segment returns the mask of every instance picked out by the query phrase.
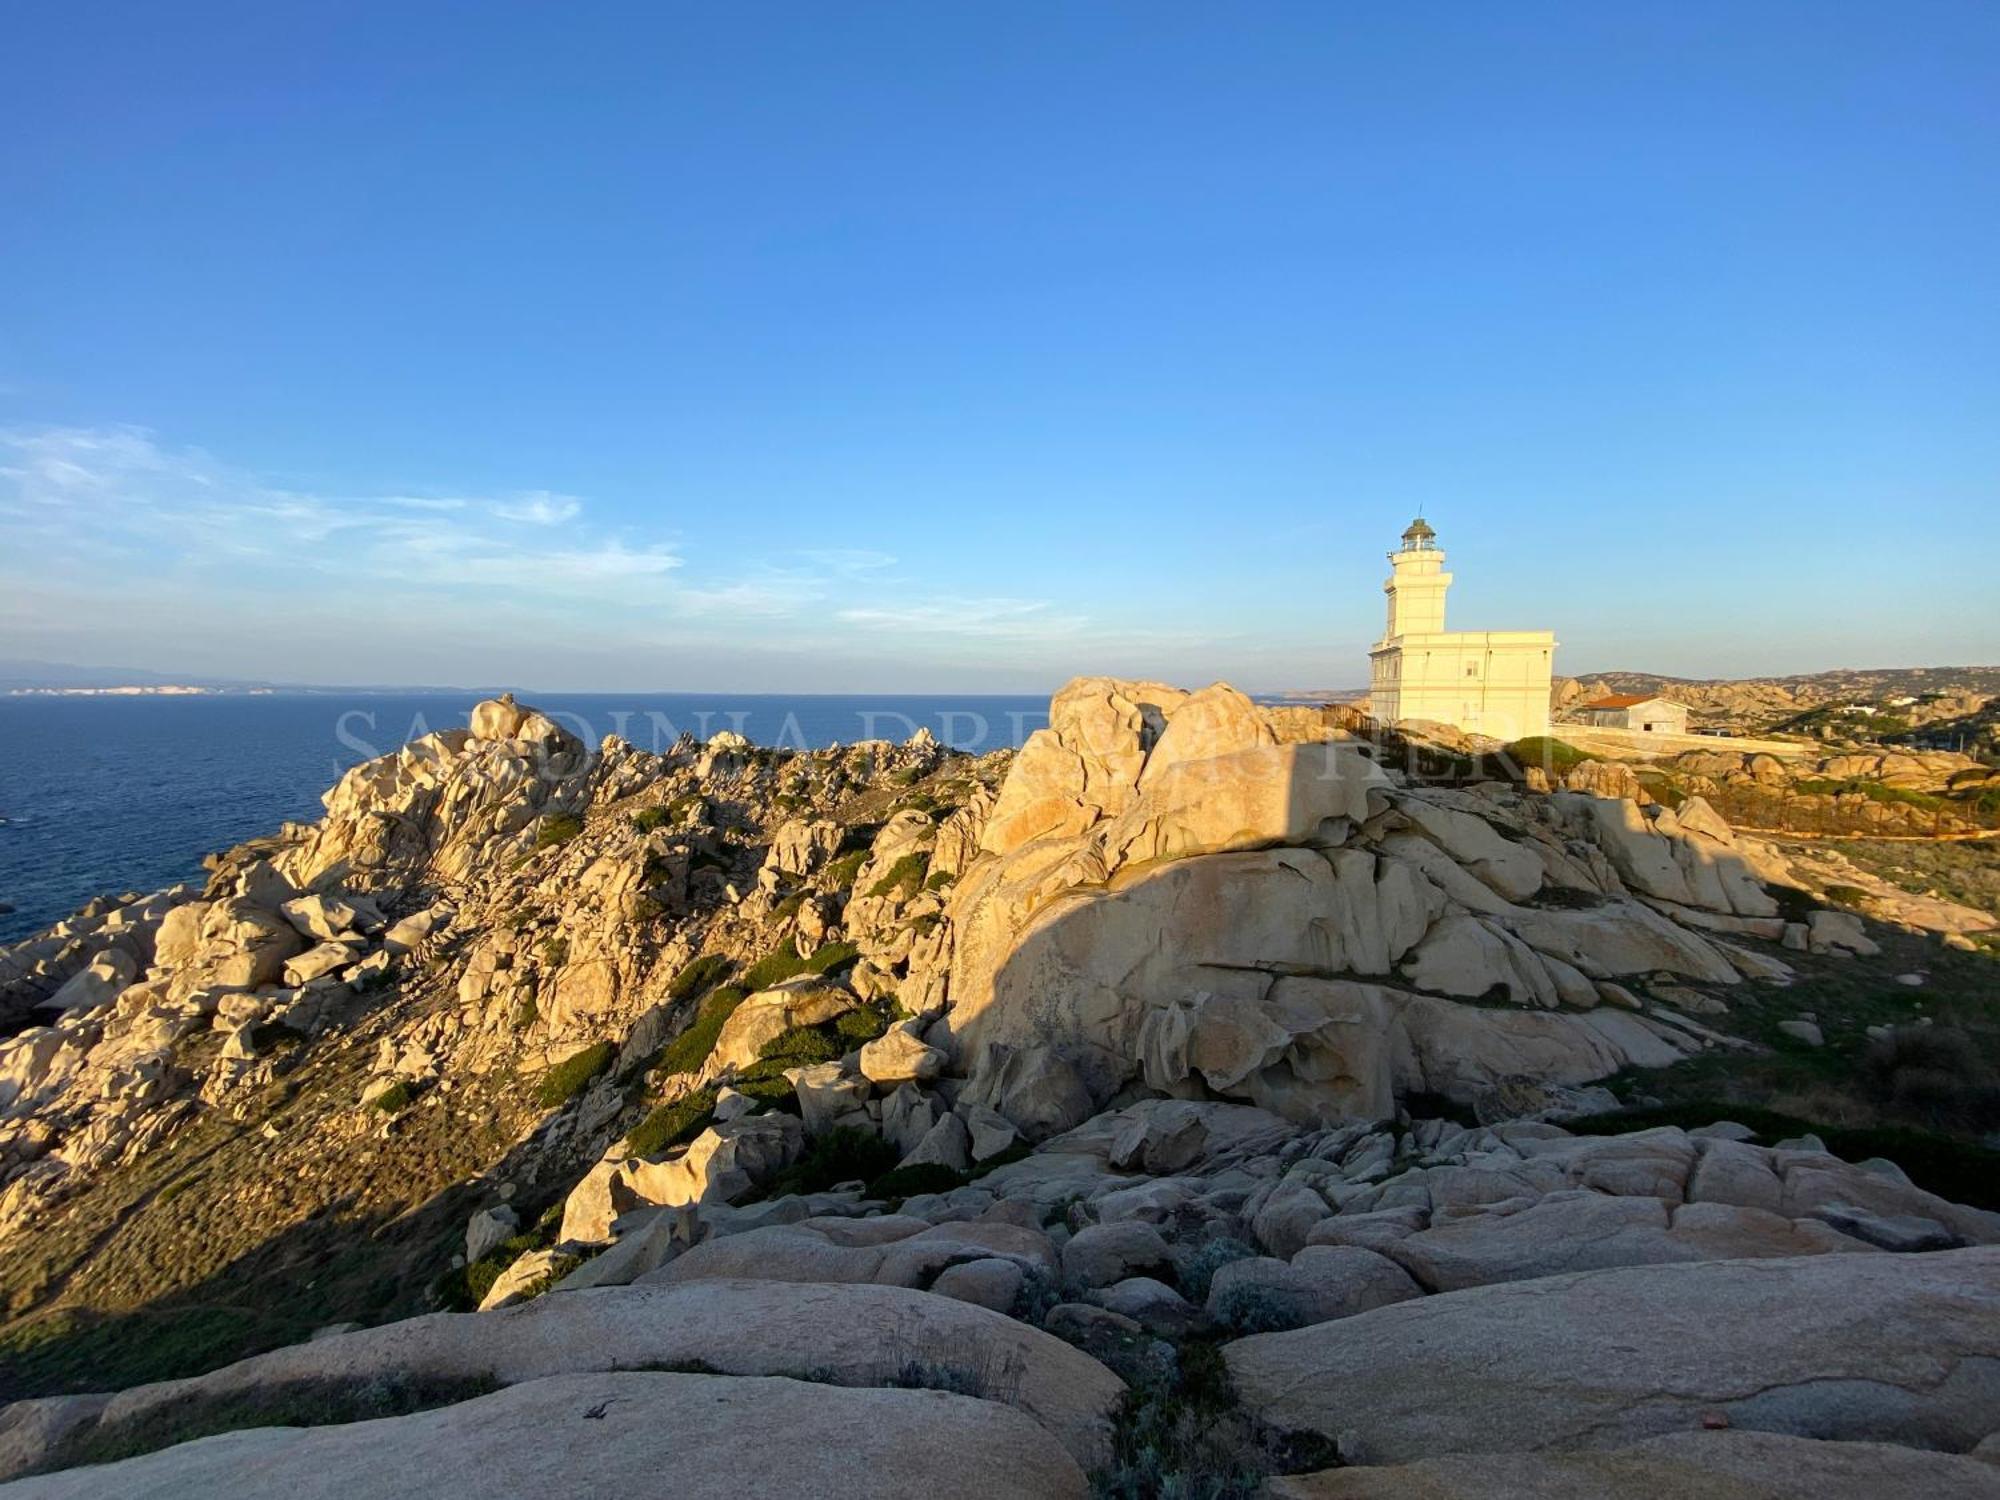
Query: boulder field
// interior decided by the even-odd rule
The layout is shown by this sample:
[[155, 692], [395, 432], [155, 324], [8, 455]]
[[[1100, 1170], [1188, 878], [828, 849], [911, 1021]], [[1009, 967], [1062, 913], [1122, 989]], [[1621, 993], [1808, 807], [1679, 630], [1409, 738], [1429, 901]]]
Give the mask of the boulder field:
[[506, 698], [341, 780], [322, 818], [217, 856], [205, 885], [103, 904], [0, 956], [0, 1002], [31, 1023], [0, 1044], [0, 1241], [21, 1326], [196, 1299], [290, 1235], [259, 1295], [309, 1297], [331, 1259], [380, 1253], [372, 1301], [199, 1362], [164, 1379], [47, 1380], [0, 1415], [0, 1494], [81, 1496], [399, 1489], [482, 1496], [645, 1488], [671, 1465], [677, 1494], [1157, 1494], [1197, 1463], [1291, 1496], [1969, 1494], [2000, 1488], [2000, 1216], [1926, 1191], [1889, 1160], [1846, 1161], [1809, 1136], [1763, 1144], [1741, 1125], [1589, 1135], [1566, 1127], [1618, 1103], [1600, 1080], [1754, 1046], [1730, 1030], [1730, 997], [1782, 987], [1799, 952], [1833, 965], [1876, 949], [1867, 923], [1811, 902], [1772, 847], [1739, 836], [1697, 797], [1670, 808], [1459, 773], [1438, 781], [1327, 715], [1262, 708], [1234, 690], [1081, 679], [1017, 754], [969, 758], [929, 740], [776, 753], [730, 737], [591, 751], [548, 717]]

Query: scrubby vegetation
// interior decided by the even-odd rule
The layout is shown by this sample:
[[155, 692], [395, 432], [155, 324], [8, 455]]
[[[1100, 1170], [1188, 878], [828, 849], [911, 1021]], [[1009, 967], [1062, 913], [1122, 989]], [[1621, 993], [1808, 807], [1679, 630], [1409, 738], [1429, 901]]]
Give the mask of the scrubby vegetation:
[[1564, 1128], [1578, 1135], [1612, 1135], [1665, 1126], [1693, 1129], [1728, 1119], [1755, 1131], [1754, 1144], [1767, 1145], [1812, 1133], [1836, 1155], [1855, 1163], [1879, 1157], [1894, 1161], [1918, 1187], [1955, 1201], [2000, 1212], [2000, 1152], [1925, 1131], [1894, 1127], [1844, 1127], [1822, 1123], [1735, 1101], [1696, 1099], [1647, 1108], [1637, 1108], [1565, 1122]]
[[1559, 779], [1591, 757], [1567, 743], [1550, 736], [1533, 736], [1518, 740], [1507, 746], [1505, 753], [1519, 768], [1539, 767], [1548, 773], [1552, 779]]
[[549, 814], [542, 817], [537, 830], [534, 847], [539, 850], [561, 845], [581, 834], [583, 825], [580, 817], [567, 814]]
[[635, 831], [643, 835], [664, 827], [678, 826], [687, 820], [689, 813], [705, 804], [705, 799], [696, 793], [688, 792], [677, 796], [661, 805], [642, 809], [631, 815], [630, 822]]
[[1941, 1130], [1986, 1131], [2000, 1128], [2000, 1076], [1964, 1030], [1947, 1026], [1902, 1026], [1872, 1040], [1861, 1058], [1860, 1086], [1891, 1112]]
[[842, 1182], [870, 1182], [893, 1170], [898, 1155], [896, 1148], [871, 1131], [842, 1126], [827, 1131], [813, 1140], [803, 1157], [775, 1178], [771, 1191], [773, 1198], [788, 1193], [811, 1193], [825, 1191]]
[[742, 986], [725, 986], [713, 990], [704, 1001], [693, 1022], [663, 1048], [654, 1065], [656, 1071], [664, 1076], [697, 1072], [706, 1061], [728, 1018], [750, 993]]
[[1180, 1289], [1195, 1304], [1206, 1303], [1214, 1275], [1224, 1265], [1255, 1256], [1259, 1253], [1252, 1245], [1225, 1235], [1208, 1241], [1182, 1264], [1179, 1274]]
[[801, 957], [790, 944], [782, 944], [763, 957], [742, 975], [741, 984], [751, 992], [770, 988], [787, 980], [806, 975], [826, 976], [850, 965], [857, 959], [859, 951], [855, 944], [844, 942], [835, 942], [822, 945], [810, 955]]
[[1113, 1457], [1090, 1477], [1094, 1500], [1154, 1500], [1168, 1496], [1197, 1500], [1249, 1500], [1264, 1493], [1267, 1476], [1328, 1467], [1339, 1462], [1333, 1444], [1313, 1437], [1282, 1437], [1259, 1427], [1239, 1405], [1219, 1346], [1203, 1339], [1180, 1344], [1172, 1367], [1140, 1366], [1119, 1372], [1128, 1377], [1128, 1390], [1114, 1416]]
[[543, 1074], [537, 1083], [535, 1095], [537, 1103], [546, 1108], [559, 1108], [579, 1093], [609, 1066], [615, 1055], [615, 1048], [610, 1041], [600, 1041], [566, 1058]]
[[850, 1045], [857, 1046], [876, 1039], [888, 1030], [888, 1019], [878, 1010], [866, 1006], [843, 1014], [832, 1023], [835, 1034]]
[[386, 1114], [394, 1115], [408, 1108], [414, 1100], [414, 1092], [408, 1081], [398, 1080], [387, 1088], [376, 1094], [369, 1102], [374, 1109]]
[[674, 1146], [691, 1140], [712, 1122], [717, 1089], [711, 1085], [655, 1108], [625, 1138], [633, 1156], [651, 1158]]
[[908, 896], [922, 887], [928, 870], [929, 854], [919, 851], [904, 854], [895, 861], [888, 870], [873, 883], [868, 894], [877, 898], [898, 895]]
[[704, 954], [691, 961], [679, 971], [668, 987], [668, 999], [675, 1001], [684, 1000], [713, 986], [726, 977], [732, 966], [732, 960], [720, 954]]
[[868, 858], [868, 850], [862, 849], [841, 856], [829, 864], [826, 871], [828, 883], [831, 889], [838, 891], [851, 889], [861, 867]]
[[1935, 896], [2000, 916], [2000, 841], [1923, 842], [1855, 839], [1835, 841], [1826, 845], [1879, 879], [1915, 894]]
[[943, 1164], [921, 1163], [906, 1167], [896, 1167], [885, 1172], [870, 1183], [871, 1196], [893, 1201], [926, 1194], [949, 1192], [965, 1184], [967, 1176]]
[[759, 1049], [759, 1062], [780, 1062], [789, 1068], [832, 1061], [840, 1057], [844, 1050], [824, 1028], [813, 1026], [801, 1026], [788, 1029]]

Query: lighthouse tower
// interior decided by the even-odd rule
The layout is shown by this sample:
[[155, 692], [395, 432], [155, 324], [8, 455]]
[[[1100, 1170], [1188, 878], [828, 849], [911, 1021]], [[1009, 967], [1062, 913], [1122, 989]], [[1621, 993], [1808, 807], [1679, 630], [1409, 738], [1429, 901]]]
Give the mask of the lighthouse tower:
[[1399, 549], [1388, 554], [1392, 571], [1384, 586], [1387, 602], [1386, 633], [1371, 651], [1371, 713], [1380, 723], [1427, 721], [1506, 741], [1548, 732], [1555, 638], [1552, 632], [1446, 632], [1444, 599], [1453, 581], [1432, 527], [1419, 517], [1403, 532]]
[[1389, 602], [1385, 640], [1408, 634], [1439, 634], [1445, 630], [1445, 596], [1453, 577], [1444, 570], [1444, 553], [1436, 546], [1435, 531], [1419, 516], [1402, 535], [1400, 549], [1389, 554], [1393, 572], [1383, 586]]

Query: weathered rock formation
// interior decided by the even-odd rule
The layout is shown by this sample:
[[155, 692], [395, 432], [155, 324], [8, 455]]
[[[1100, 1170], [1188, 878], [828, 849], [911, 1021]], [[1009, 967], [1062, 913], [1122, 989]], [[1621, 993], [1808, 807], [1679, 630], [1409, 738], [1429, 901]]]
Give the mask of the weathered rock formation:
[[[418, 1470], [442, 1493], [536, 1492], [637, 1483], [672, 1455], [691, 1492], [912, 1492], [1080, 1494], [1089, 1470], [1120, 1494], [1160, 1487], [1136, 1449], [1193, 1338], [1220, 1339], [1242, 1406], [1211, 1413], [1264, 1471], [1313, 1435], [1353, 1468], [1285, 1480], [1293, 1494], [1457, 1494], [1450, 1453], [1505, 1451], [1496, 1484], [1593, 1483], [1657, 1452], [1674, 1480], [1816, 1472], [1835, 1441], [1880, 1480], [1964, 1493], [2000, 1418], [2000, 1216], [1925, 1191], [1889, 1161], [1847, 1162], [1811, 1138], [1758, 1145], [1742, 1127], [1572, 1135], [1558, 1122], [1618, 1104], [1595, 1080], [1751, 1045], [1731, 1032], [1732, 1002], [1876, 949], [1881, 929], [1815, 903], [1770, 847], [1738, 836], [1711, 806], [1420, 775], [1331, 716], [1264, 709], [1232, 690], [1082, 679], [1018, 755], [968, 759], [930, 741], [778, 754], [729, 736], [648, 753], [614, 740], [594, 752], [510, 699], [344, 777], [321, 819], [218, 856], [205, 886], [99, 905], [0, 958], [7, 1002], [34, 1023], [0, 1044], [0, 1286], [21, 1331], [274, 1290], [346, 1328], [278, 1323], [152, 1383], [0, 1409], [0, 1476], [284, 1416], [303, 1391], [323, 1413], [407, 1388], [440, 1405], [322, 1429], [238, 1432], [20, 1482], [19, 1494], [378, 1489]], [[340, 1281], [358, 1246], [379, 1274]], [[1442, 1103], [1485, 1125], [1424, 1117]]]
[[953, 890], [950, 1002], [939, 1031], [983, 1094], [1024, 1048], [1072, 1071], [1095, 1106], [1136, 1080], [1154, 1091], [1247, 1099], [1304, 1121], [1381, 1113], [1408, 1091], [1467, 1098], [1505, 1074], [1576, 1084], [1631, 1066], [1666, 1063], [1715, 1040], [1681, 1014], [1635, 1000], [1631, 981], [1664, 973], [1722, 985], [1782, 971], [1744, 956], [1718, 933], [1780, 938], [1785, 925], [1753, 859], [1698, 801], [1675, 811], [1571, 794], [1540, 798], [1491, 782], [1467, 790], [1411, 785], [1377, 765], [1367, 745], [1337, 740], [1279, 745], [1257, 706], [1221, 684], [1190, 696], [1139, 685], [1087, 679], [1056, 696], [1050, 728], [1031, 738], [1003, 785], [974, 862]]

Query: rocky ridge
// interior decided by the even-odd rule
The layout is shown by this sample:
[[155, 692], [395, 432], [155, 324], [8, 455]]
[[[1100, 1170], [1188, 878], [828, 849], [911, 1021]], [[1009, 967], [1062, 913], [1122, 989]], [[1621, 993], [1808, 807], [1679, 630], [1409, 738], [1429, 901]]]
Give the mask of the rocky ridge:
[[[105, 1198], [230, 1128], [268, 1144], [267, 1175], [316, 1156], [406, 1179], [374, 1189], [411, 1272], [456, 1253], [455, 1294], [487, 1306], [337, 1333], [167, 1385], [19, 1403], [0, 1413], [0, 1459], [11, 1473], [118, 1453], [164, 1411], [185, 1430], [227, 1430], [232, 1402], [421, 1378], [465, 1404], [381, 1417], [366, 1449], [243, 1434], [131, 1459], [126, 1479], [188, 1494], [308, 1462], [359, 1477], [381, 1452], [429, 1454], [488, 1401], [549, 1428], [601, 1403], [765, 1399], [816, 1422], [838, 1386], [942, 1390], [970, 1445], [1058, 1443], [1040, 1493], [1144, 1493], [1157, 1454], [1134, 1441], [1200, 1350], [1224, 1342], [1237, 1456], [1261, 1473], [1337, 1456], [1382, 1475], [1439, 1451], [1396, 1446], [1395, 1401], [1361, 1367], [1339, 1410], [1382, 1410], [1373, 1428], [1296, 1409], [1297, 1381], [1259, 1351], [1339, 1323], [1338, 1345], [1386, 1349], [1463, 1321], [1470, 1351], [1487, 1302], [1520, 1284], [1581, 1328], [1631, 1281], [1635, 1321], [1728, 1296], [1751, 1263], [1818, 1296], [1882, 1309], [1880, 1357], [1927, 1348], [1919, 1403], [1814, 1397], [1843, 1352], [1779, 1359], [1748, 1314], [1711, 1357], [1660, 1325], [1681, 1406], [1610, 1421], [1626, 1397], [1591, 1387], [1578, 1426], [1491, 1421], [1524, 1452], [1629, 1445], [1708, 1420], [1850, 1450], [1889, 1473], [1923, 1448], [1967, 1452], [1988, 1436], [1999, 1217], [1925, 1193], [1888, 1162], [1846, 1163], [1809, 1139], [1758, 1146], [1745, 1130], [1573, 1136], [1562, 1124], [1609, 1102], [1596, 1079], [1749, 1045], [1727, 1031], [1728, 993], [1787, 981], [1786, 949], [1830, 959], [1876, 946], [1861, 920], [1808, 900], [1779, 856], [1691, 797], [1676, 806], [1492, 782], [1426, 785], [1316, 715], [1260, 709], [1234, 691], [1082, 679], [1017, 755], [974, 761], [919, 740], [783, 756], [727, 736], [654, 755], [611, 740], [596, 754], [510, 700], [350, 774], [327, 796], [327, 817], [219, 857], [205, 889], [117, 903], [7, 953], [4, 996], [39, 1024], [0, 1047], [0, 1236], [17, 1258], [53, 1226], [90, 1247], [9, 1291], [27, 1326], [105, 1290], [93, 1271], [164, 1212], [171, 1174], [104, 1233]], [[79, 1469], [20, 1485], [22, 1493], [104, 1493]], [[1477, 1112], [1480, 1127], [1412, 1114], [1428, 1101]], [[299, 1203], [298, 1232], [334, 1217], [332, 1195]], [[632, 1366], [683, 1369], [640, 1392]], [[366, 1320], [412, 1309], [407, 1284]], [[1434, 1390], [1477, 1377], [1440, 1368]]]

